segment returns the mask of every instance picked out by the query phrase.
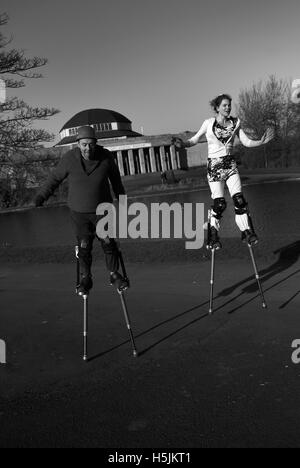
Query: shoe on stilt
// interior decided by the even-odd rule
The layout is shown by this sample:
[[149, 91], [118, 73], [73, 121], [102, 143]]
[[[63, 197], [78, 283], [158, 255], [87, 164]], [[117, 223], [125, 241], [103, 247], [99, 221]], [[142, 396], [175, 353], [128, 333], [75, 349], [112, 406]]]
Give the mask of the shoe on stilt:
[[258, 242], [258, 238], [254, 231], [248, 229], [242, 232], [242, 240], [243, 242], [247, 242], [250, 245], [256, 245]]
[[80, 283], [77, 288], [77, 294], [81, 296], [88, 295], [90, 290], [93, 286], [93, 283], [91, 275], [86, 275], [81, 278]]
[[110, 274], [110, 284], [116, 286], [117, 290], [120, 291], [124, 291], [129, 288], [129, 283], [127, 279], [122, 276], [118, 271], [117, 271]]
[[218, 231], [215, 227], [210, 227], [209, 239], [208, 240], [207, 245], [207, 249], [213, 249], [218, 250], [222, 248], [222, 245], [219, 238]]

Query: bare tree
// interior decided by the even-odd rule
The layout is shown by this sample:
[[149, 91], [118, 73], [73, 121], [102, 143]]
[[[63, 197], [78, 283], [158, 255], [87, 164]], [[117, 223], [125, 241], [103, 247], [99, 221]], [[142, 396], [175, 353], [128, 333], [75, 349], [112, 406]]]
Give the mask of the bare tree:
[[[42, 129], [35, 128], [34, 124], [38, 121], [46, 120], [58, 113], [59, 110], [49, 107], [33, 107], [16, 97], [9, 97], [0, 107], [0, 161], [1, 165], [0, 178], [7, 181], [7, 186], [11, 180], [12, 191], [16, 191], [22, 187], [21, 193], [29, 178], [33, 176], [30, 172], [29, 166], [25, 167], [25, 160], [20, 157], [27, 150], [32, 150], [38, 148], [42, 143], [53, 140], [54, 135]], [[35, 79], [42, 78], [42, 75], [36, 71], [47, 64], [47, 59], [38, 57], [28, 58], [23, 50], [11, 49], [7, 48], [12, 43], [12, 38], [7, 39], [0, 30], [0, 76], [4, 81], [7, 88], [23, 88], [27, 79]], [[8, 16], [5, 14], [0, 14], [0, 28], [8, 23]], [[14, 205], [18, 202], [12, 198], [12, 204]], [[18, 161], [15, 161], [16, 155], [19, 155]], [[25, 158], [28, 159], [28, 152]], [[8, 198], [6, 195], [6, 205]]]
[[287, 160], [289, 151], [290, 140], [295, 138], [300, 129], [300, 116], [299, 107], [291, 102], [291, 80], [278, 79], [272, 74], [264, 84], [261, 80], [249, 89], [241, 91], [238, 100], [238, 114], [240, 117], [244, 128], [255, 138], [260, 138], [262, 134], [268, 126], [272, 126], [275, 131], [275, 140], [273, 144], [268, 147], [263, 147], [260, 151], [264, 152], [265, 167], [268, 167], [269, 157], [280, 154], [281, 159], [285, 161], [285, 165], [289, 165]]

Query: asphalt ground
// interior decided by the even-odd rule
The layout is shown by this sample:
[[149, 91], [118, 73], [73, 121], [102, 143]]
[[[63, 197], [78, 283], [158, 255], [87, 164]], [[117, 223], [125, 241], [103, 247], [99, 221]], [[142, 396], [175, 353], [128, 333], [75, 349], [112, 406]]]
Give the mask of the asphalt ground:
[[129, 262], [127, 266], [133, 287], [125, 294], [139, 356], [134, 359], [118, 294], [109, 285], [104, 265], [99, 263], [94, 266], [95, 286], [89, 298], [89, 362], [82, 361], [83, 341], [82, 335], [83, 301], [74, 294], [75, 273], [73, 264], [26, 264], [2, 263], [0, 267], [1, 337], [7, 343], [7, 365], [0, 364], [0, 447], [66, 447], [131, 448], [300, 447], [300, 364], [292, 362], [292, 342], [300, 338], [299, 316], [300, 304], [299, 278], [300, 274], [299, 243], [296, 233], [288, 257], [278, 253], [271, 258], [258, 255], [257, 261], [268, 307], [263, 310], [250, 258], [247, 253], [239, 259], [230, 258], [222, 251], [218, 252], [216, 260], [214, 314], [208, 315], [210, 264], [208, 257], [200, 262], [147, 264]]

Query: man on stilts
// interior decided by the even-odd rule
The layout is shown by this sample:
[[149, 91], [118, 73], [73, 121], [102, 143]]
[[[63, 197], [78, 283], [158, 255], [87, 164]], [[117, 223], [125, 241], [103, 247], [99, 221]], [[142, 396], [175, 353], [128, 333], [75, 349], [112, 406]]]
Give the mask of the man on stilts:
[[[68, 203], [72, 223], [77, 242], [77, 257], [79, 261], [81, 277], [77, 289], [79, 295], [84, 296], [88, 294], [93, 285], [91, 268], [93, 243], [96, 236], [96, 226], [99, 218], [96, 214], [97, 206], [101, 203], [112, 203], [112, 199], [109, 182], [117, 199], [125, 193], [118, 168], [110, 152], [97, 144], [97, 140], [94, 129], [88, 125], [78, 128], [77, 141], [77, 147], [67, 152], [62, 158], [45, 183], [39, 190], [35, 200], [35, 205], [40, 208], [66, 178], [69, 182]], [[116, 285], [118, 290], [126, 290], [129, 282], [119, 273], [119, 252], [116, 240], [108, 237], [100, 240], [105, 256], [107, 270], [110, 274], [110, 283]]]

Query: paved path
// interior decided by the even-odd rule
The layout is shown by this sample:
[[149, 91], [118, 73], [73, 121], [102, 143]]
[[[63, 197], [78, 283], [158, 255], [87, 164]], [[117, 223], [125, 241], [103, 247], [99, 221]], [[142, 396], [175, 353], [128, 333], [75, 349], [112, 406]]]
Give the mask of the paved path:
[[74, 267], [70, 265], [0, 265], [1, 324], [0, 337], [7, 341], [7, 365], [0, 365], [0, 447], [115, 447], [126, 448], [153, 447], [157, 448], [226, 447], [300, 447], [300, 366], [292, 363], [292, 341], [300, 338], [300, 293], [299, 288], [300, 262], [296, 255], [295, 260], [282, 265], [258, 262], [263, 274], [268, 310], [262, 309], [250, 262], [231, 260], [217, 262], [215, 314], [208, 317], [209, 261], [198, 264], [127, 265], [133, 284], [126, 297], [140, 357], [133, 359], [118, 295], [107, 284], [107, 276], [102, 265], [95, 268], [95, 282], [99, 285], [90, 296], [90, 363], [82, 362], [82, 300], [74, 295]]

